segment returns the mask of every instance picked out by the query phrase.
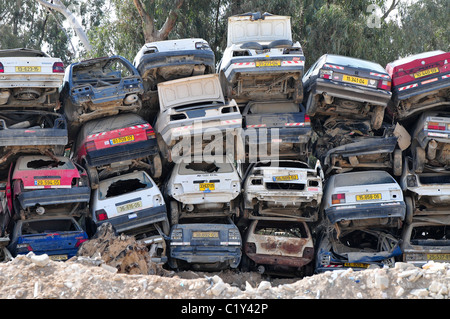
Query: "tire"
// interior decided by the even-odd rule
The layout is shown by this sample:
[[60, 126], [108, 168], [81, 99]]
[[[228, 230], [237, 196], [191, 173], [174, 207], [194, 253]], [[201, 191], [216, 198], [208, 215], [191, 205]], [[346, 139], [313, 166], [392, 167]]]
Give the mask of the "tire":
[[396, 149], [394, 152], [393, 159], [393, 174], [396, 176], [401, 176], [403, 167], [402, 168], [403, 161], [402, 152], [400, 149]]
[[374, 109], [371, 120], [372, 128], [376, 130], [380, 128], [381, 128], [383, 122], [384, 116], [384, 108], [385, 107], [377, 105], [379, 106], [375, 106]]
[[152, 168], [151, 173], [153, 178], [157, 178], [161, 177], [162, 173], [162, 163], [161, 158], [159, 154], [157, 154], [153, 156], [152, 161]]
[[425, 151], [422, 147], [418, 146], [417, 146], [414, 151], [413, 158], [413, 169], [415, 173], [422, 173], [423, 171], [426, 160], [426, 156]]
[[173, 201], [170, 201], [170, 222], [172, 226], [178, 224], [179, 220], [180, 210], [179, 211], [179, 206], [177, 201], [171, 200]]
[[86, 164], [85, 167], [89, 180], [91, 189], [97, 189], [99, 185], [99, 178], [98, 173], [95, 167], [92, 167]]
[[414, 211], [415, 210], [414, 203], [413, 199], [409, 196], [405, 196], [404, 200], [405, 202], [406, 207], [405, 222], [407, 224], [411, 224], [412, 222]]

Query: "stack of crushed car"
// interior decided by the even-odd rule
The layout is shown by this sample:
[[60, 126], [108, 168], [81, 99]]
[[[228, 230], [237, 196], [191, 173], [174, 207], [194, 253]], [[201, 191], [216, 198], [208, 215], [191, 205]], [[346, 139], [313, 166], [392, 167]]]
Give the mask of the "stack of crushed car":
[[450, 113], [445, 111], [450, 102], [450, 53], [441, 51], [427, 52], [389, 63], [385, 68], [374, 62], [331, 54], [322, 55], [305, 73], [305, 57], [299, 43], [292, 40], [290, 17], [257, 12], [233, 16], [228, 19], [227, 45], [217, 66], [213, 52], [205, 40], [198, 38], [171, 40], [146, 43], [131, 62], [120, 56], [97, 58], [74, 63], [65, 68], [60, 61], [35, 50], [19, 49], [0, 51], [0, 172], [1, 176], [0, 209], [2, 220], [1, 254], [4, 260], [29, 251], [48, 254], [55, 260], [65, 260], [76, 254], [79, 245], [94, 235], [98, 226], [109, 222], [118, 234], [131, 235], [148, 246], [151, 259], [173, 269], [219, 270], [229, 268], [300, 276], [336, 269], [364, 269], [372, 265], [391, 266], [398, 260], [420, 265], [430, 260], [449, 261], [450, 211], [450, 175], [447, 165], [450, 161]]

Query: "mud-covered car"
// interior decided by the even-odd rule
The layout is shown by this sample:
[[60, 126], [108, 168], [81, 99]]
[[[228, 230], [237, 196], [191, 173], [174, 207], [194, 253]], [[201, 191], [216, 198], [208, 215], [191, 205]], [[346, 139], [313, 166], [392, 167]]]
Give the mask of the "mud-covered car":
[[367, 228], [347, 229], [340, 232], [338, 237], [337, 230], [332, 227], [327, 227], [319, 236], [316, 250], [315, 263], [315, 273], [321, 273], [326, 271], [341, 270], [351, 268], [354, 270], [363, 270], [372, 267], [393, 267], [396, 261], [400, 259], [402, 254], [402, 250], [400, 246], [401, 241], [398, 240], [396, 236], [388, 232], [377, 229]]
[[82, 243], [88, 240], [87, 234], [79, 225], [73, 217], [42, 217], [16, 221], [11, 237], [11, 241], [7, 248], [15, 258], [18, 255], [24, 255], [32, 252], [38, 255], [47, 254], [50, 259], [57, 261], [65, 261], [73, 257], [77, 254], [79, 248]]
[[262, 159], [295, 158], [307, 159], [310, 153], [310, 144], [312, 132], [309, 116], [305, 115], [305, 110], [302, 104], [295, 103], [291, 101], [280, 100], [278, 101], [252, 101], [247, 104], [242, 112], [242, 122], [243, 126], [242, 135], [243, 142], [245, 146], [246, 158], [250, 162]]
[[304, 222], [289, 218], [281, 218], [277, 219], [257, 219], [251, 220], [248, 229], [246, 230], [243, 248], [245, 256], [242, 258], [241, 267], [244, 271], [253, 270], [257, 270], [261, 273], [275, 273], [285, 275], [294, 274], [307, 275], [311, 275], [313, 271], [314, 248], [313, 241], [308, 225]]
[[123, 233], [130, 235], [139, 236], [151, 229], [152, 230], [158, 226], [164, 234], [168, 235], [170, 228], [164, 199], [158, 187], [148, 174], [144, 171], [134, 171], [134, 172], [112, 177], [99, 182], [98, 188], [93, 191], [90, 206], [93, 221], [99, 226], [106, 222], [110, 223], [118, 234]]
[[384, 122], [378, 130], [373, 130], [369, 120], [358, 121], [351, 119], [335, 117], [330, 117], [324, 121], [312, 120], [316, 138], [312, 147], [314, 156], [322, 161], [326, 175], [337, 172], [340, 173], [355, 170], [380, 169], [390, 171], [396, 176], [400, 176], [402, 172], [403, 158], [403, 153], [409, 146], [411, 142], [410, 136], [406, 129], [398, 123], [395, 126]]
[[7, 182], [6, 187], [8, 206], [10, 212], [18, 218], [26, 219], [25, 218], [45, 215], [56, 215], [54, 214], [80, 216], [86, 213], [86, 206], [90, 199], [91, 191], [89, 184], [88, 177], [85, 170], [70, 159], [62, 156], [54, 157], [36, 155], [20, 156], [16, 162], [11, 165]]
[[217, 70], [226, 96], [235, 99], [240, 104], [251, 100], [278, 99], [288, 99], [298, 103], [302, 102], [303, 97], [302, 78], [304, 71], [304, 63], [305, 59], [302, 48], [299, 42], [293, 42], [292, 38], [290, 17], [274, 15], [267, 13], [256, 12], [232, 16], [228, 18], [228, 29], [227, 44]]
[[99, 181], [119, 172], [125, 172], [131, 169], [143, 169], [148, 170], [153, 178], [159, 178], [162, 173], [162, 169], [161, 160], [154, 130], [150, 124], [137, 114], [131, 113], [126, 113], [101, 119], [97, 119], [86, 123], [81, 127], [76, 141], [72, 147], [74, 160], [84, 167], [88, 173], [92, 189], [97, 188]]
[[172, 226], [169, 241], [169, 247], [170, 255], [168, 265], [174, 269], [183, 269], [190, 268], [196, 270], [220, 270], [229, 268], [236, 269], [240, 263], [242, 255], [242, 240], [239, 230], [229, 217], [223, 217], [211, 218], [199, 218], [188, 219], [178, 224]]
[[49, 153], [55, 155], [63, 155], [64, 149], [68, 142], [68, 134], [66, 121], [64, 117], [60, 114], [43, 110], [20, 110], [6, 109], [1, 111], [0, 116], [0, 175], [7, 172], [10, 165], [13, 162], [20, 156], [26, 154], [44, 154]]
[[385, 110], [391, 98], [391, 78], [383, 67], [377, 63], [355, 58], [330, 54], [325, 54], [316, 61], [303, 76], [304, 98], [304, 104], [307, 110], [307, 114], [312, 117], [321, 116], [334, 116], [337, 114], [348, 118], [363, 119], [370, 119], [372, 128], [379, 129], [383, 122]]
[[433, 170], [446, 170], [446, 168], [450, 163], [450, 112], [438, 111], [428, 111], [421, 114], [419, 118], [415, 122], [412, 134], [411, 133], [412, 139], [410, 151], [413, 162], [413, 168], [415, 172], [419, 173], [423, 172], [425, 168]]
[[413, 165], [405, 159], [404, 170], [400, 180], [400, 184], [404, 192], [404, 199], [406, 207], [406, 211], [405, 222], [410, 224], [415, 216], [434, 215], [443, 215], [450, 214], [450, 172], [435, 172], [415, 173], [412, 167]]
[[322, 200], [324, 175], [319, 160], [313, 166], [303, 161], [291, 160], [263, 161], [250, 164], [245, 173], [242, 184], [243, 192], [243, 202], [244, 218], [248, 218], [252, 215], [263, 216], [293, 217], [300, 218], [305, 221], [316, 221], [318, 218], [318, 208]]
[[208, 74], [169, 81], [158, 84], [158, 90], [160, 110], [154, 126], [157, 133], [158, 144], [164, 158], [170, 162], [179, 157], [190, 156], [189, 154], [195, 154], [212, 153], [216, 148], [224, 154], [229, 154], [230, 151], [235, 153], [235, 157], [243, 157], [241, 136], [242, 122], [242, 115], [234, 100], [225, 100], [217, 74]]
[[226, 216], [239, 215], [239, 196], [241, 192], [241, 182], [240, 177], [233, 163], [224, 159], [220, 161], [196, 161], [176, 163], [173, 168], [171, 174], [166, 183], [164, 192], [170, 207], [169, 214], [172, 225], [177, 224], [180, 219], [203, 216]]
[[444, 262], [448, 263], [450, 260], [450, 214], [444, 215], [434, 215], [415, 217], [412, 222], [404, 227], [402, 237], [403, 262], [414, 264], [417, 267], [421, 267], [429, 261], [440, 262]]
[[40, 108], [53, 109], [59, 107], [59, 94], [58, 90], [62, 83], [65, 69], [62, 60], [58, 58], [51, 57], [47, 54], [39, 50], [23, 48], [11, 49], [0, 50], [0, 106], [9, 106], [29, 108]]
[[328, 220], [331, 224], [335, 224], [341, 228], [352, 228], [364, 226], [381, 226], [389, 228], [400, 228], [405, 217], [406, 210], [401, 187], [393, 177], [385, 171], [379, 170], [370, 170], [372, 171], [351, 172], [332, 175], [327, 179], [323, 195], [322, 206], [323, 219]]
[[119, 56], [97, 58], [74, 63], [68, 66], [65, 73], [64, 82], [61, 88], [60, 97], [63, 107], [64, 113], [73, 130], [81, 125], [81, 124], [94, 119], [117, 114], [120, 112], [137, 112], [142, 106], [141, 96], [144, 92], [142, 79], [139, 73], [133, 65], [126, 58]]
[[392, 80], [392, 103], [389, 107], [392, 115], [397, 120], [403, 120], [416, 115], [420, 112], [433, 108], [444, 108], [449, 106], [450, 102], [450, 65], [448, 62], [450, 59], [450, 52], [445, 52], [440, 50], [436, 50], [408, 56], [386, 64], [386, 69]]

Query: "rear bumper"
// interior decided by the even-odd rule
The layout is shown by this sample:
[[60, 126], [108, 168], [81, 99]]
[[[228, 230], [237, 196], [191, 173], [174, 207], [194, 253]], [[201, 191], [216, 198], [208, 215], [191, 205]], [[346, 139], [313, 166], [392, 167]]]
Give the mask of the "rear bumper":
[[450, 87], [450, 73], [445, 75], [440, 75], [436, 77], [430, 78], [425, 79], [398, 86], [393, 88], [393, 100], [397, 103], [401, 101], [406, 100], [415, 96], [436, 91]]
[[276, 143], [283, 144], [288, 143], [301, 144], [305, 144], [309, 142], [311, 138], [312, 129], [309, 127], [301, 127], [279, 128], [276, 127], [272, 128], [269, 127], [259, 128], [248, 127], [242, 131], [243, 138], [246, 145], [253, 144], [257, 143], [258, 145], [263, 144], [271, 144]]
[[308, 257], [304, 256], [292, 257], [293, 256], [270, 255], [264, 254], [250, 253], [246, 252], [246, 255], [257, 264], [272, 265], [279, 265], [298, 268], [305, 266], [313, 260], [313, 256]]
[[56, 189], [43, 189], [28, 191], [21, 193], [18, 197], [19, 202], [22, 208], [32, 207], [38, 204], [42, 206], [48, 205], [78, 203], [78, 202], [85, 203], [89, 202], [90, 198], [91, 190], [87, 185], [83, 187], [79, 187]]
[[227, 246], [223, 245], [211, 246], [201, 246], [179, 245], [175, 245], [172, 241], [170, 248], [170, 257], [176, 259], [183, 260], [189, 263], [199, 263], [204, 264], [220, 262], [224, 262], [228, 263], [231, 268], [237, 268], [240, 262], [242, 253], [241, 250], [241, 246]]

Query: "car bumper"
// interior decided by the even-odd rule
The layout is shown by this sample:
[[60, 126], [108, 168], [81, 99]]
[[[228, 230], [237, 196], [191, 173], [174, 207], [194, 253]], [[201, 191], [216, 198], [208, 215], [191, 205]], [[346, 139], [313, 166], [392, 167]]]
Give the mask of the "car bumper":
[[248, 127], [242, 131], [242, 136], [244, 140], [246, 145], [257, 144], [271, 144], [275, 143], [282, 144], [288, 143], [301, 144], [306, 144], [311, 140], [312, 129], [309, 127], [301, 127], [281, 128], [273, 127], [275, 128], [267, 127], [262, 128], [254, 127]]
[[429, 93], [450, 87], [450, 73], [446, 74], [435, 77], [426, 79], [408, 83], [408, 84], [399, 85], [398, 87], [394, 87], [392, 91], [393, 93], [393, 98], [395, 102], [399, 102], [422, 94]]
[[391, 99], [391, 92], [384, 91], [371, 88], [365, 88], [357, 86], [341, 83], [335, 83], [337, 82], [322, 79], [318, 78], [312, 87], [310, 94], [314, 94], [313, 95], [326, 93], [327, 95], [339, 98], [352, 100], [360, 102], [365, 102], [376, 105], [386, 106]]
[[170, 194], [174, 199], [184, 204], [192, 204], [217, 203], [228, 203], [235, 199], [239, 195], [239, 191], [234, 191], [230, 188], [229, 192], [212, 192], [208, 191], [208, 192], [199, 191], [194, 193], [190, 193], [184, 192], [181, 194]]
[[128, 214], [115, 217], [102, 221], [96, 221], [97, 227], [104, 223], [110, 223], [115, 229], [119, 233], [125, 232], [129, 230], [137, 228], [151, 224], [162, 222], [168, 222], [166, 207], [165, 205], [161, 205]]
[[67, 145], [68, 141], [68, 133], [66, 129], [39, 129], [35, 130], [31, 129], [11, 129], [7, 130], [0, 130], [0, 146], [19, 146], [42, 145]]
[[333, 224], [343, 220], [363, 220], [381, 218], [398, 218], [404, 221], [406, 210], [406, 206], [404, 202], [387, 202], [389, 203], [377, 204], [362, 204], [343, 206], [331, 207], [325, 209], [325, 214], [329, 221]]
[[58, 89], [61, 85], [63, 81], [64, 73], [56, 75], [33, 75], [29, 74], [25, 75], [21, 74], [14, 74], [2, 75], [2, 79], [0, 82], [0, 88], [18, 88], [22, 87], [31, 88], [54, 88]]
[[240, 262], [242, 253], [241, 250], [241, 246], [228, 245], [206, 246], [190, 246], [189, 243], [180, 243], [180, 244], [172, 242], [170, 245], [170, 258], [183, 260], [189, 263], [197, 263], [206, 264], [220, 262], [227, 262], [231, 268], [237, 268]]
[[22, 208], [32, 207], [38, 204], [42, 206], [49, 205], [59, 204], [80, 203], [87, 203], [90, 199], [91, 189], [86, 186], [81, 187], [74, 187], [69, 189], [65, 188], [55, 189], [43, 189], [27, 191], [19, 194], [18, 199], [20, 204]]
[[289, 256], [273, 255], [250, 253], [246, 252], [246, 255], [257, 264], [272, 265], [279, 265], [299, 268], [305, 266], [313, 260], [313, 256], [307, 257], [302, 256], [296, 257]]
[[153, 155], [158, 154], [158, 148], [156, 139], [149, 140], [123, 145], [92, 151], [87, 154], [86, 159], [87, 163], [91, 166], [97, 166], [108, 165], [112, 163], [129, 160], [142, 158]]

